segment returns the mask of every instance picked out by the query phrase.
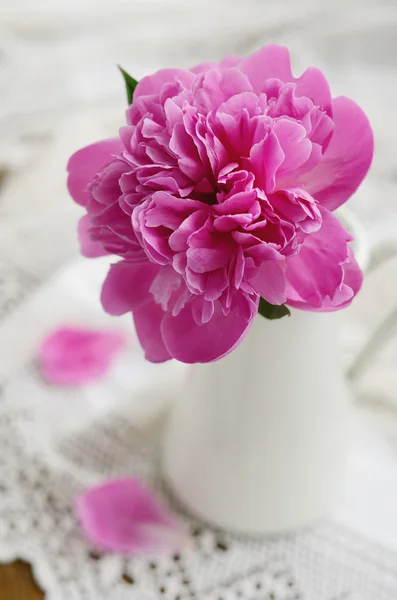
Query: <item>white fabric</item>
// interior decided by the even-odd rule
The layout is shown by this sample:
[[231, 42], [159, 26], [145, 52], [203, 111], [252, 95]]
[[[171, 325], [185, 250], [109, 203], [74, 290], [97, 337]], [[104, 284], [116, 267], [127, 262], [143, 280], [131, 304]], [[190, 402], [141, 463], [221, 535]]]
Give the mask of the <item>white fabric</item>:
[[[189, 367], [176, 363], [154, 366], [144, 362], [128, 318], [117, 321], [103, 314], [98, 303], [98, 289], [107, 261], [91, 262], [80, 260], [33, 294], [0, 324], [0, 348], [3, 388], [0, 404], [0, 561], [9, 561], [19, 557], [29, 561], [48, 600], [155, 600], [159, 599], [242, 600], [395, 600], [397, 596], [397, 449], [395, 445], [397, 422], [382, 415], [360, 410], [357, 414], [346, 496], [334, 519], [297, 534], [265, 541], [234, 537], [214, 530], [185, 515], [166, 490], [158, 468], [159, 448], [163, 415], [170, 398], [184, 382]], [[73, 516], [73, 498], [89, 485], [120, 474], [134, 474], [144, 478], [189, 525], [193, 535], [192, 543], [179, 557], [154, 560], [95, 554], [83, 539]], [[34, 360], [34, 347], [45, 332], [56, 324], [65, 322], [124, 327], [131, 333], [127, 350], [104, 380], [83, 388], [69, 389], [52, 387], [42, 382]]]

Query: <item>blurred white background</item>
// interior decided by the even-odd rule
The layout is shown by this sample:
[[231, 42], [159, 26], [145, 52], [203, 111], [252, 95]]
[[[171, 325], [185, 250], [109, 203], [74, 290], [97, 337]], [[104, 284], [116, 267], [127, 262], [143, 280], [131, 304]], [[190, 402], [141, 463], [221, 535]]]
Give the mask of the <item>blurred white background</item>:
[[[296, 75], [311, 63], [323, 69], [330, 82], [334, 95], [344, 94], [353, 97], [367, 112], [375, 130], [376, 150], [372, 171], [350, 206], [363, 221], [373, 248], [381, 242], [388, 252], [397, 245], [397, 163], [396, 159], [397, 111], [397, 4], [394, 0], [124, 0], [2, 0], [0, 7], [0, 217], [1, 221], [0, 260], [5, 271], [36, 284], [49, 276], [59, 266], [77, 255], [75, 224], [80, 212], [67, 197], [65, 186], [65, 166], [68, 155], [83, 144], [114, 133], [123, 122], [126, 103], [124, 86], [115, 64], [120, 64], [138, 79], [145, 74], [166, 66], [190, 66], [205, 60], [216, 60], [229, 53], [246, 54], [267, 42], [285, 43], [290, 47]], [[397, 301], [397, 262], [394, 258], [380, 272], [368, 277], [364, 291], [349, 312], [352, 350], [359, 346], [382, 317]], [[389, 343], [377, 365], [373, 365], [365, 390], [371, 398], [394, 400], [397, 395], [397, 376], [393, 376], [397, 357], [397, 349]]]

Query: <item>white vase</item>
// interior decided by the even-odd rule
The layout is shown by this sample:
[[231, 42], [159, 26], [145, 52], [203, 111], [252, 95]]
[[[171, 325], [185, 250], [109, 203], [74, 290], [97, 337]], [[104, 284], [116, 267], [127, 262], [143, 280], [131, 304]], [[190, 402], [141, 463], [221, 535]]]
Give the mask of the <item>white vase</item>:
[[182, 396], [172, 410], [165, 438], [163, 461], [164, 472], [175, 493], [188, 508], [202, 518], [220, 527], [235, 531], [258, 535], [289, 531], [308, 524], [329, 514], [336, 502], [342, 488], [349, 422], [349, 397], [340, 364], [336, 335], [339, 315], [292, 311], [291, 317], [269, 322], [258, 314], [247, 337], [235, 351], [217, 362], [193, 366]]
[[[340, 362], [341, 356], [338, 340], [340, 313], [315, 313], [293, 310], [290, 318], [268, 321], [258, 314], [247, 337], [235, 351], [217, 362], [193, 366], [182, 395], [172, 409], [164, 440], [163, 463], [164, 474], [176, 495], [192, 512], [219, 527], [238, 532], [260, 535], [291, 531], [329, 515], [335, 506], [343, 489], [350, 420], [350, 396]], [[347, 208], [338, 211], [339, 217], [354, 237], [354, 253], [364, 272], [369, 263], [369, 245], [361, 224]], [[367, 359], [380, 346], [376, 331], [351, 369], [354, 374], [360, 370], [363, 356]]]

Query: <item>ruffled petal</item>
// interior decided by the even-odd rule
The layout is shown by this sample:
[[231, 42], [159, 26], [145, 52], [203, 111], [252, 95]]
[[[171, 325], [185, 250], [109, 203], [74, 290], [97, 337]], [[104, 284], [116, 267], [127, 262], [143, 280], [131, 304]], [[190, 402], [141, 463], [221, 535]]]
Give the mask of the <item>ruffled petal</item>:
[[242, 59], [240, 56], [236, 55], [226, 55], [228, 56], [224, 57], [220, 63], [220, 67], [225, 68], [233, 67], [238, 65], [241, 61]]
[[135, 555], [150, 554], [168, 554], [178, 551], [186, 544], [187, 536], [182, 527], [149, 489], [137, 478], [123, 478], [125, 479], [112, 480], [91, 488], [75, 500], [75, 510], [83, 530], [88, 540], [101, 550], [118, 552]]
[[276, 305], [281, 305], [286, 301], [285, 290], [285, 281], [284, 270], [278, 261], [265, 261], [255, 274], [249, 281], [254, 291], [270, 303]]
[[296, 97], [304, 96], [312, 100], [314, 104], [322, 109], [330, 116], [332, 116], [332, 98], [330, 89], [327, 80], [321, 71], [317, 68], [313, 67], [309, 67], [302, 75], [301, 77], [295, 80], [296, 85], [295, 92]]
[[187, 88], [190, 88], [195, 78], [195, 75], [189, 71], [180, 69], [170, 68], [162, 69], [151, 75], [146, 76], [140, 80], [134, 92], [133, 102], [137, 100], [140, 96], [159, 94], [164, 84], [174, 82], [177, 80]]
[[310, 156], [312, 149], [312, 145], [310, 141], [307, 137], [305, 128], [299, 123], [286, 118], [281, 118], [274, 124], [273, 131], [284, 154], [284, 159], [277, 171], [277, 175], [276, 180], [278, 184], [278, 178], [295, 172], [307, 162]]
[[221, 105], [232, 97], [244, 93], [248, 93], [252, 92], [252, 87], [248, 78], [240, 69], [234, 67], [220, 70], [215, 68], [199, 75], [195, 83], [194, 88], [193, 102], [200, 114], [206, 114], [210, 111], [216, 111]]
[[363, 274], [358, 264], [353, 255], [353, 251], [349, 247], [349, 257], [347, 262], [343, 266], [343, 283], [337, 291], [332, 299], [326, 298], [321, 307], [313, 306], [309, 303], [298, 300], [288, 300], [288, 304], [293, 307], [302, 310], [320, 312], [330, 312], [347, 307], [352, 301], [361, 288], [363, 280]]
[[255, 93], [262, 93], [267, 79], [276, 78], [284, 82], [292, 81], [293, 79], [291, 68], [289, 51], [286, 47], [278, 45], [269, 45], [260, 49], [246, 58], [242, 60], [238, 67], [242, 71], [248, 76]]
[[191, 72], [197, 75], [198, 74], [209, 71], [209, 70], [214, 69], [218, 67], [217, 63], [213, 62], [210, 62], [206, 61], [208, 62], [203, 62], [197, 65], [190, 69]]
[[162, 337], [171, 356], [185, 363], [210, 362], [218, 359], [232, 351], [242, 340], [248, 332], [253, 318], [257, 312], [259, 298], [252, 300], [242, 293], [236, 295], [229, 314], [224, 315], [219, 302], [215, 302], [215, 309], [211, 319], [203, 324], [198, 324], [194, 318], [193, 301], [187, 303], [182, 311], [176, 317], [167, 312], [162, 321], [161, 326]]
[[285, 155], [279, 141], [275, 133], [272, 130], [267, 137], [253, 146], [250, 153], [250, 159], [252, 171], [255, 175], [256, 180], [267, 193], [274, 191], [276, 184], [276, 175], [279, 168], [284, 163]]
[[236, 66], [242, 61], [241, 57], [234, 55], [228, 55], [218, 64], [214, 62], [204, 62], [197, 65], [190, 69], [191, 72], [197, 74], [208, 71], [212, 69], [221, 68], [227, 68]]
[[354, 256], [353, 250], [350, 246], [348, 259], [343, 266], [344, 274], [343, 285], [338, 296], [338, 291], [332, 303], [323, 307], [323, 310], [335, 310], [335, 308], [343, 308], [349, 305], [361, 288], [363, 281], [363, 273]]
[[333, 119], [335, 123], [335, 129], [328, 147], [323, 157], [313, 170], [302, 177], [300, 185], [304, 184], [305, 189], [317, 200], [329, 210], [334, 210], [346, 201], [356, 190], [364, 178], [372, 162], [374, 141], [372, 128], [364, 112], [355, 102], [345, 97], [339, 97], [334, 100], [333, 107]]
[[[326, 210], [322, 208], [323, 225], [317, 232], [308, 235], [299, 253], [286, 261], [286, 289], [287, 303], [291, 306], [313, 310], [322, 310], [325, 306], [330, 310], [335, 310], [349, 303], [361, 285], [359, 275], [347, 243], [352, 239], [336, 217]], [[345, 265], [351, 260], [351, 271], [347, 270], [349, 274], [349, 279], [354, 287], [352, 294], [343, 286], [347, 284], [345, 280]]]
[[122, 261], [111, 266], [106, 278], [102, 287], [101, 298], [102, 305], [105, 311], [112, 315], [121, 315], [131, 311], [137, 308], [150, 300], [149, 290], [159, 270], [159, 266], [153, 264], [148, 262], [142, 265], [137, 265]]
[[133, 311], [133, 316], [137, 334], [140, 342], [145, 352], [145, 358], [151, 362], [156, 363], [164, 362], [172, 358], [164, 343], [161, 331], [161, 324], [163, 319], [167, 313], [164, 313], [162, 307], [153, 300], [151, 300]]
[[90, 197], [89, 185], [95, 176], [99, 171], [113, 160], [113, 156], [121, 153], [123, 149], [123, 145], [119, 138], [111, 138], [94, 143], [79, 150], [70, 157], [67, 166], [68, 175], [67, 186], [70, 193], [75, 202], [84, 206], [86, 205]]
[[84, 215], [80, 220], [78, 224], [78, 235], [80, 243], [80, 250], [82, 255], [88, 258], [94, 258], [108, 254], [103, 247], [102, 243], [97, 241], [92, 240], [90, 234], [90, 219], [89, 215]]

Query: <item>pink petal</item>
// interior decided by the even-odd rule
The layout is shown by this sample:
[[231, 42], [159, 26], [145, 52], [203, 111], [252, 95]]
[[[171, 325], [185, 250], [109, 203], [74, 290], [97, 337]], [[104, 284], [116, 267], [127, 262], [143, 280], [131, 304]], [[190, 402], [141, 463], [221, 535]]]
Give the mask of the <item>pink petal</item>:
[[273, 130], [263, 141], [259, 142], [252, 147], [250, 155], [252, 170], [256, 177], [258, 183], [266, 192], [270, 192], [274, 191], [276, 182], [276, 175], [277, 171], [284, 161], [285, 155], [278, 139]]
[[229, 197], [213, 207], [213, 211], [221, 215], [225, 215], [229, 216], [234, 213], [240, 214], [250, 210], [257, 198], [257, 193], [256, 190], [246, 191], [235, 193]]
[[145, 358], [151, 362], [156, 363], [164, 362], [172, 358], [164, 343], [161, 332], [161, 323], [165, 314], [160, 304], [158, 304], [153, 300], [146, 303], [133, 311], [133, 316], [137, 334], [140, 342], [145, 352]]
[[328, 147], [323, 157], [315, 168], [309, 173], [301, 177], [306, 190], [318, 201], [329, 210], [334, 210], [346, 201], [356, 190], [364, 178], [371, 164], [373, 155], [373, 132], [367, 117], [359, 106], [353, 101], [345, 97], [339, 97], [334, 100], [333, 107], [333, 118], [335, 122], [335, 129]]
[[195, 78], [194, 74], [188, 71], [174, 68], [169, 68], [160, 70], [153, 74], [145, 77], [140, 80], [134, 92], [133, 98], [133, 102], [137, 100], [139, 97], [147, 95], [159, 94], [164, 84], [173, 82], [177, 80], [181, 82], [183, 86], [189, 89], [191, 86]]
[[302, 75], [301, 77], [295, 80], [296, 83], [295, 96], [298, 97], [304, 96], [312, 100], [315, 105], [318, 106], [332, 117], [332, 98], [328, 82], [322, 72], [318, 69], [314, 67], [309, 67]]
[[226, 269], [218, 269], [209, 273], [205, 286], [204, 296], [205, 300], [212, 301], [218, 299], [229, 284], [228, 276]]
[[189, 248], [187, 252], [188, 266], [191, 270], [197, 273], [206, 273], [221, 268], [226, 267], [230, 261], [233, 253], [233, 249], [231, 245], [229, 246], [224, 245], [220, 242], [218, 247], [208, 248], [204, 247], [194, 248], [195, 247]]
[[102, 243], [92, 240], [89, 232], [90, 228], [90, 219], [89, 215], [84, 215], [80, 220], [78, 226], [78, 235], [79, 237], [81, 254], [86, 257], [91, 258], [99, 257], [107, 254], [106, 250], [104, 250]]
[[43, 377], [51, 383], [63, 385], [76, 385], [88, 382], [100, 378], [106, 374], [114, 359], [120, 352], [125, 344], [125, 337], [120, 331], [94, 330], [82, 328], [76, 328], [67, 326], [55, 330], [42, 342], [38, 350], [38, 358]]
[[68, 178], [67, 184], [69, 192], [74, 200], [79, 204], [85, 206], [90, 198], [89, 185], [97, 173], [104, 167], [113, 160], [113, 156], [121, 153], [123, 149], [122, 142], [117, 138], [110, 138], [85, 147], [79, 150], [71, 156], [67, 164]]
[[350, 258], [350, 251], [346, 243], [352, 239], [335, 216], [326, 210], [322, 208], [323, 225], [317, 232], [308, 235], [299, 253], [286, 261], [287, 267], [285, 273], [287, 285], [286, 292], [288, 305], [302, 307], [305, 303], [308, 310], [321, 310], [326, 306], [330, 311], [348, 304], [361, 285], [355, 262], [352, 262], [349, 273], [349, 279], [354, 287], [351, 295], [347, 289], [343, 288], [345, 275], [344, 265]]
[[286, 118], [281, 118], [274, 124], [273, 131], [277, 137], [278, 142], [285, 156], [282, 164], [278, 169], [277, 174], [277, 178], [284, 175], [297, 170], [309, 159], [312, 149], [312, 143], [306, 136], [306, 129], [299, 123]]
[[278, 79], [285, 83], [293, 81], [296, 83], [295, 97], [305, 96], [310, 99], [318, 106], [331, 115], [332, 113], [332, 100], [330, 91], [327, 80], [319, 69], [311, 67], [304, 72], [300, 78], [294, 79], [291, 69], [289, 50], [286, 47], [277, 45], [268, 45], [242, 60], [238, 67], [241, 70], [248, 76], [253, 87], [254, 92], [259, 93], [264, 90], [267, 79]]
[[281, 305], [286, 301], [285, 290], [285, 279], [284, 270], [278, 261], [265, 261], [255, 274], [249, 281], [249, 282], [256, 293], [272, 304], [277, 305]]
[[187, 540], [186, 534], [183, 529], [152, 492], [138, 478], [126, 478], [109, 481], [89, 489], [75, 500], [75, 511], [83, 531], [90, 542], [94, 544], [99, 550], [112, 551], [135, 555], [161, 553], [172, 553], [181, 549]]
[[343, 308], [349, 305], [361, 288], [363, 281], [363, 274], [354, 256], [353, 250], [349, 246], [349, 259], [343, 264], [344, 275], [343, 284], [341, 290], [336, 294], [331, 305], [324, 307], [324, 310], [334, 310], [337, 308]]
[[224, 68], [234, 67], [238, 65], [241, 61], [243, 59], [239, 56], [235, 55], [226, 55], [228, 56], [224, 57], [220, 63], [220, 66]]
[[187, 303], [182, 311], [176, 317], [167, 312], [161, 322], [161, 332], [166, 348], [173, 357], [185, 363], [208, 362], [216, 360], [229, 353], [242, 341], [249, 330], [253, 317], [257, 314], [258, 298], [254, 301], [250, 300], [242, 293], [236, 293], [234, 302], [228, 315], [224, 315], [219, 302], [215, 302], [215, 311], [212, 317], [207, 323], [198, 325], [194, 318], [192, 301]]
[[164, 311], [168, 309], [169, 302], [174, 292], [180, 288], [182, 283], [182, 278], [174, 269], [171, 265], [167, 265], [161, 268], [151, 284], [150, 291], [156, 303], [161, 305], [161, 306]]
[[170, 149], [178, 158], [178, 163], [182, 172], [194, 181], [196, 181], [202, 176], [203, 170], [199, 160], [196, 147], [192, 138], [187, 132], [183, 123], [178, 123], [174, 126], [169, 145]]
[[194, 87], [194, 104], [200, 113], [205, 114], [212, 110], [216, 110], [231, 97], [246, 92], [252, 92], [252, 87], [246, 75], [241, 72], [238, 68], [229, 68], [221, 71], [216, 68], [199, 75]]
[[218, 68], [218, 66], [225, 68], [237, 66], [241, 61], [241, 57], [233, 55], [228, 55], [223, 59], [219, 65], [213, 62], [204, 62], [190, 69], [192, 73], [198, 74], [204, 72], [214, 69]]
[[[107, 165], [100, 171], [100, 175], [96, 179], [92, 190], [92, 194], [96, 202], [105, 206], [113, 204], [117, 202], [121, 194], [120, 185], [120, 178], [128, 169], [128, 165], [120, 160], [114, 160]], [[99, 210], [103, 207], [99, 206], [96, 210]]]
[[142, 265], [137, 265], [122, 261], [111, 266], [102, 288], [101, 297], [102, 306], [107, 313], [114, 315], [122, 315], [138, 307], [150, 299], [149, 291], [154, 279], [159, 271], [159, 267], [149, 262], [149, 261]]
[[220, 82], [220, 88], [225, 97], [225, 101], [226, 100], [232, 97], [246, 92], [251, 93], [252, 91], [252, 87], [248, 79], [239, 69], [235, 68], [227, 68], [222, 74]]
[[203, 72], [206, 72], [212, 69], [216, 69], [218, 67], [217, 63], [213, 62], [210, 62], [206, 61], [208, 62], [203, 62], [197, 65], [190, 69], [191, 72], [197, 75]]
[[290, 56], [287, 47], [276, 45], [269, 45], [260, 49], [246, 58], [242, 60], [238, 67], [241, 70], [247, 75], [251, 83], [255, 93], [262, 93], [265, 83], [267, 79], [276, 78], [284, 82], [293, 81], [290, 63]]
[[326, 298], [321, 307], [313, 306], [306, 302], [299, 300], [292, 300], [288, 299], [288, 304], [293, 307], [301, 310], [321, 312], [329, 312], [341, 309], [347, 307], [352, 301], [361, 288], [363, 280], [363, 274], [358, 264], [353, 255], [353, 251], [349, 247], [349, 260], [343, 266], [343, 282], [341, 286], [336, 292], [332, 299]]
[[192, 234], [189, 240], [190, 246], [186, 253], [187, 259], [187, 266], [197, 273], [204, 273], [212, 271], [218, 268], [226, 267], [229, 263], [234, 253], [234, 245], [230, 237], [216, 232], [212, 232], [208, 229], [202, 229]]

